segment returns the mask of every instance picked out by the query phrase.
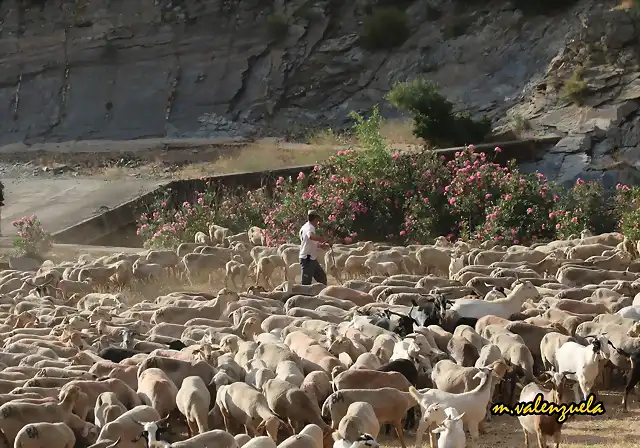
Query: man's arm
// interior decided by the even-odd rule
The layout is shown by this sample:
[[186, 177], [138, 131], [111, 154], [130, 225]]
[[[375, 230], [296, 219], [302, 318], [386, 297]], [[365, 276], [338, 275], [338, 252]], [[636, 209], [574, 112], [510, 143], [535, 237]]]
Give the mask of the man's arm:
[[317, 235], [312, 231], [310, 231], [309, 230], [308, 235], [309, 240], [314, 241], [321, 243], [323, 243], [327, 241], [327, 238]]

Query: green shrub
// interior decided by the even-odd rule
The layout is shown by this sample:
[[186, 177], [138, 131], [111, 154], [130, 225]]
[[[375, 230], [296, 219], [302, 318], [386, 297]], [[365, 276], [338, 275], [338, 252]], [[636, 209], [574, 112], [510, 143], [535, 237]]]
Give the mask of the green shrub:
[[589, 91], [587, 83], [583, 79], [584, 68], [578, 67], [574, 72], [570, 78], [564, 81], [563, 88], [563, 98], [581, 105], [584, 101], [585, 97]]
[[365, 19], [364, 26], [364, 33], [362, 37], [364, 43], [366, 47], [372, 50], [388, 50], [402, 45], [410, 35], [405, 12], [395, 7], [375, 8], [372, 14]]
[[287, 17], [282, 14], [278, 13], [271, 13], [267, 18], [267, 29], [270, 36], [275, 39], [282, 39], [288, 34], [289, 28]]
[[437, 86], [432, 82], [422, 79], [415, 80], [396, 84], [387, 95], [387, 99], [396, 107], [412, 115], [414, 122], [414, 135], [437, 147], [460, 146], [474, 142], [482, 142], [491, 131], [491, 122], [486, 118], [477, 121], [473, 120], [468, 112], [454, 112], [454, 105], [438, 92]]

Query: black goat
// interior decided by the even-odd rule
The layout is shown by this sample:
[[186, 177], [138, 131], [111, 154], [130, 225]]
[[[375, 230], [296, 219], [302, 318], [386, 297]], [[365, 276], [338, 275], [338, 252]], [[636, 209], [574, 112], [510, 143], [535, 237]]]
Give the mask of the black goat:
[[125, 359], [131, 358], [132, 357], [143, 352], [137, 350], [121, 348], [122, 347], [115, 347], [111, 346], [113, 347], [108, 347], [98, 352], [98, 356], [106, 360], [118, 363]]
[[[400, 373], [415, 387], [417, 383], [418, 373], [416, 366], [413, 361], [406, 359], [397, 359], [386, 364], [377, 369], [378, 371], [387, 372], [396, 372]], [[409, 429], [416, 425], [415, 407], [412, 408], [407, 411], [407, 417], [405, 423], [405, 429]], [[391, 429], [390, 425], [385, 425], [385, 434], [389, 434]]]
[[[119, 347], [115, 347], [111, 346], [101, 350], [98, 354], [101, 358], [117, 363], [125, 359], [127, 359], [141, 353], [151, 353], [151, 351], [143, 351], [132, 349], [127, 349]], [[181, 350], [187, 346], [180, 340], [173, 340], [167, 344], [168, 348], [172, 350]]]
[[386, 364], [377, 369], [378, 371], [387, 372], [397, 372], [403, 374], [408, 381], [415, 387], [417, 380], [418, 376], [418, 372], [414, 362], [408, 359], [397, 359]]
[[439, 295], [433, 301], [421, 306], [414, 300], [411, 301], [412, 305], [409, 314], [419, 326], [425, 327], [429, 325], [439, 325], [441, 321], [441, 317], [446, 309], [447, 304], [452, 302], [447, 302], [444, 296]]
[[385, 310], [390, 320], [392, 315], [399, 318], [394, 327], [392, 331], [398, 335], [403, 338], [409, 334], [413, 333], [413, 326], [414, 324], [418, 325], [417, 321], [410, 316], [405, 315], [388, 310]]
[[187, 345], [182, 342], [182, 341], [178, 339], [179, 340], [174, 340], [170, 342], [167, 344], [169, 349], [179, 351], [187, 347]]

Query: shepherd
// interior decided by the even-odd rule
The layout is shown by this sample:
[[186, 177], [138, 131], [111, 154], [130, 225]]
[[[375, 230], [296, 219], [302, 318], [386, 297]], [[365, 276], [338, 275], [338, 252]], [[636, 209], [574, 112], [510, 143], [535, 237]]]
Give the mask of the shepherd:
[[299, 234], [301, 243], [299, 255], [301, 268], [301, 285], [311, 285], [313, 279], [322, 284], [327, 284], [327, 275], [317, 259], [317, 252], [318, 247], [325, 248], [330, 248], [327, 238], [316, 234], [316, 230], [320, 223], [320, 217], [317, 212], [313, 210], [309, 210], [307, 214], [307, 221], [301, 228]]

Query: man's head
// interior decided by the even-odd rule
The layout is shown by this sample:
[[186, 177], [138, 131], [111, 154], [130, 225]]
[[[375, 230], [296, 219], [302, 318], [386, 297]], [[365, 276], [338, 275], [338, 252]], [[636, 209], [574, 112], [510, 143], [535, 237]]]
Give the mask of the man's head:
[[309, 221], [312, 225], [316, 226], [318, 225], [320, 221], [320, 217], [316, 211], [314, 210], [309, 210], [307, 215], [308, 219], [308, 223]]

